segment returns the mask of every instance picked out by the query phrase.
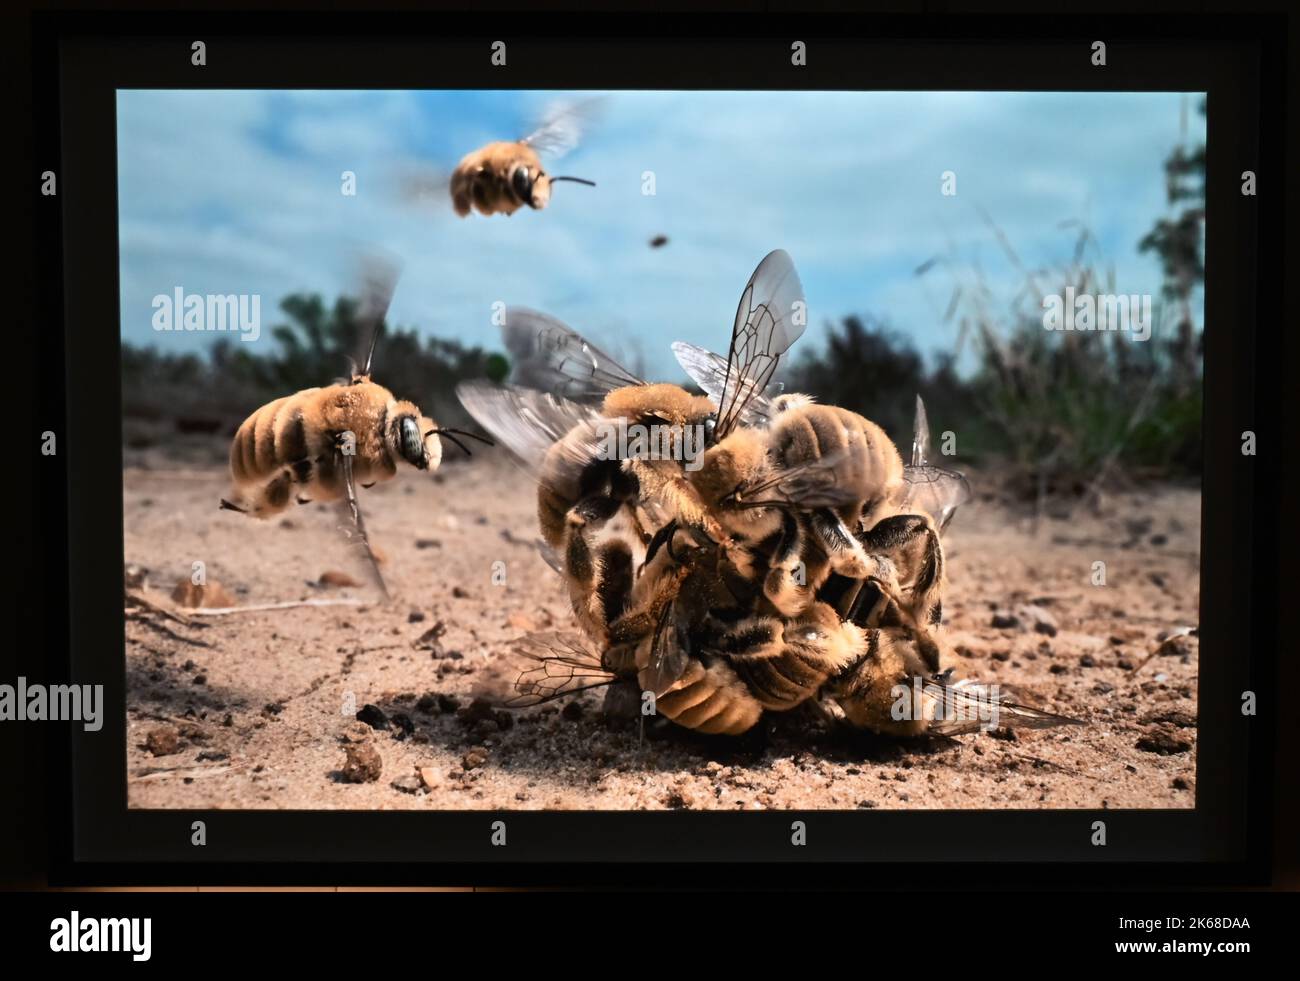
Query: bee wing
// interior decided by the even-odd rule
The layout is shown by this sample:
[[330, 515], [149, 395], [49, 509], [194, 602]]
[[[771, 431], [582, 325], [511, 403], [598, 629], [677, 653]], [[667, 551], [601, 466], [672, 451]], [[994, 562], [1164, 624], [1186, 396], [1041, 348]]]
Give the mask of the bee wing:
[[502, 328], [503, 339], [513, 365], [512, 383], [576, 401], [598, 401], [615, 388], [645, 384], [610, 356], [559, 320], [539, 312], [523, 308], [508, 308]]
[[919, 509], [932, 516], [940, 533], [944, 530], [959, 506], [971, 498], [972, 492], [967, 478], [962, 473], [931, 466], [908, 466], [903, 469], [903, 482], [897, 502], [900, 506], [914, 510]]
[[577, 101], [559, 101], [550, 105], [536, 129], [520, 141], [530, 146], [541, 155], [554, 159], [559, 159], [577, 147], [586, 131], [594, 120], [601, 103], [601, 99], [588, 99]]
[[658, 696], [667, 693], [684, 673], [689, 662], [688, 636], [680, 627], [676, 615], [676, 601], [665, 604], [661, 613], [652, 639], [649, 659], [646, 668], [637, 676], [640, 683]]
[[[707, 396], [717, 405], [721, 403], [726, 384], [728, 369], [728, 360], [705, 348], [683, 341], [672, 343], [672, 349], [679, 364]], [[769, 385], [764, 393], [754, 394], [742, 411], [741, 421], [743, 425], [766, 428], [775, 414], [771, 399], [782, 392], [783, 385], [776, 383]]]
[[[742, 489], [744, 506], [755, 507], [788, 505], [804, 509], [835, 508], [859, 501], [862, 489], [843, 483], [843, 463], [854, 453], [851, 444], [843, 449], [807, 462], [775, 469], [758, 483]], [[863, 437], [858, 433], [849, 433], [848, 443]]]
[[371, 251], [360, 259], [360, 289], [355, 318], [358, 334], [358, 349], [362, 356], [360, 371], [353, 374], [364, 378], [369, 378], [374, 354], [401, 271], [401, 264], [397, 259]]
[[516, 642], [513, 653], [525, 662], [514, 685], [515, 695], [504, 702], [508, 707], [517, 708], [539, 705], [567, 695], [607, 685], [617, 680], [617, 676], [606, 668], [602, 657], [584, 637], [575, 633], [546, 632], [530, 634]]
[[[578, 425], [599, 422], [603, 417], [593, 408], [544, 392], [512, 386], [499, 386], [485, 382], [466, 382], [457, 386], [456, 394], [468, 413], [514, 455], [536, 477], [548, 452]], [[594, 458], [601, 447], [593, 432], [591, 442], [564, 441], [575, 462], [584, 463]]]
[[929, 678], [923, 685], [923, 694], [934, 700], [935, 721], [928, 730], [935, 734], [953, 736], [973, 732], [991, 725], [1013, 728], [1049, 728], [1062, 725], [1087, 725], [1083, 721], [1047, 712], [1004, 699], [999, 691], [966, 679], [950, 684]]
[[790, 256], [784, 250], [774, 250], [762, 260], [751, 276], [739, 301], [733, 329], [722, 393], [718, 403], [716, 434], [720, 440], [742, 422], [747, 408], [769, 385], [780, 359], [805, 330], [804, 297], [802, 286]]
[[919, 393], [916, 397], [916, 403], [914, 421], [914, 437], [913, 441], [911, 465], [915, 467], [922, 467], [926, 465], [930, 450], [930, 433], [928, 421], [923, 401]]

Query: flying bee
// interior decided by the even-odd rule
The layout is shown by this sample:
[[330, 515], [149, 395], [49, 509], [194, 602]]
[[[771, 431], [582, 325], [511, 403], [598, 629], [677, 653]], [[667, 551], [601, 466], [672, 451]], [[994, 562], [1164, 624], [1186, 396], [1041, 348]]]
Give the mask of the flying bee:
[[474, 209], [486, 217], [500, 213], [508, 216], [525, 206], [538, 210], [546, 209], [550, 201], [554, 183], [567, 181], [595, 187], [594, 181], [573, 176], [548, 174], [542, 161], [543, 156], [557, 161], [577, 146], [596, 106], [595, 99], [577, 103], [559, 103], [550, 108], [534, 132], [520, 139], [491, 142], [465, 155], [448, 178], [424, 166], [408, 173], [403, 180], [405, 196], [410, 199], [449, 191], [453, 207], [459, 217], [467, 217]]
[[220, 501], [220, 507], [265, 520], [298, 502], [346, 500], [356, 539], [365, 549], [373, 575], [386, 597], [387, 591], [367, 535], [355, 485], [367, 488], [396, 476], [399, 461], [429, 473], [437, 469], [443, 456], [439, 437], [449, 439], [468, 454], [468, 448], [455, 437], [461, 435], [487, 442], [482, 436], [439, 427], [412, 402], [398, 399], [387, 389], [371, 380], [371, 362], [397, 277], [395, 266], [371, 263], [356, 318], [364, 336], [369, 332], [370, 342], [361, 368], [354, 366], [349, 378], [324, 387], [310, 388], [273, 401], [255, 410], [238, 428], [231, 445], [229, 457], [232, 482], [229, 498]]

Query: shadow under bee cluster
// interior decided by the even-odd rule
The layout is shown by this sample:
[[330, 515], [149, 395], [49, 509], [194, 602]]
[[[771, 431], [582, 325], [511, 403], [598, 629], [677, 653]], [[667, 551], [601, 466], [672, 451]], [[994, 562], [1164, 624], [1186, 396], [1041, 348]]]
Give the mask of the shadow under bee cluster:
[[514, 365], [511, 384], [468, 383], [457, 388], [464, 408], [520, 461], [537, 481], [541, 550], [566, 585], [578, 630], [527, 635], [517, 646], [525, 662], [511, 704], [530, 705], [607, 685], [606, 711], [662, 717], [699, 734], [751, 734], [764, 714], [808, 710], [836, 724], [890, 736], [955, 735], [995, 726], [1051, 726], [1073, 721], [1007, 701], [994, 688], [951, 678], [942, 637], [943, 531], [970, 491], [963, 475], [928, 464], [928, 424], [919, 397], [910, 463], [880, 427], [856, 413], [782, 390], [773, 380], [778, 364], [804, 330], [806, 306], [791, 257], [779, 250], [765, 256], [742, 291], [727, 357], [681, 342], [673, 345], [678, 361], [705, 394], [641, 380], [563, 323], [533, 311], [509, 309], [503, 330]]

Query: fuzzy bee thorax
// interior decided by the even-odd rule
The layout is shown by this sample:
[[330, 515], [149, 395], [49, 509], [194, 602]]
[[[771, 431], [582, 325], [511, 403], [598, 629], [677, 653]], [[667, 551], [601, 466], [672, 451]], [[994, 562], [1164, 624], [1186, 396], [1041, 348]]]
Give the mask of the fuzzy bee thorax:
[[661, 419], [673, 425], [701, 424], [715, 411], [712, 402], [703, 396], [695, 396], [675, 384], [632, 385], [609, 392], [603, 401], [603, 411], [605, 415], [615, 418], [639, 419], [653, 417]]

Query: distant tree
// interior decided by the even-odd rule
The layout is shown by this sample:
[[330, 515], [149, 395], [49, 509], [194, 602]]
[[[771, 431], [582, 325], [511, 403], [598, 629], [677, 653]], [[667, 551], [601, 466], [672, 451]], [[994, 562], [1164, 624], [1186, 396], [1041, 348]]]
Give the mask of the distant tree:
[[[1202, 346], [1192, 316], [1191, 297], [1196, 288], [1204, 283], [1203, 232], [1205, 214], [1206, 146], [1202, 143], [1191, 148], [1181, 145], [1174, 149], [1165, 161], [1166, 192], [1172, 215], [1157, 220], [1153, 228], [1139, 242], [1139, 251], [1155, 253], [1161, 262], [1164, 277], [1163, 294], [1178, 306], [1178, 320], [1175, 336], [1169, 343], [1169, 350], [1180, 388], [1186, 389], [1199, 381]], [[1198, 113], [1204, 117], [1206, 106], [1203, 98], [1198, 106]]]

